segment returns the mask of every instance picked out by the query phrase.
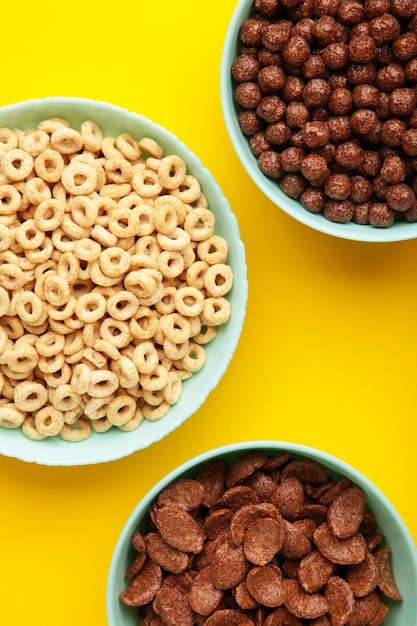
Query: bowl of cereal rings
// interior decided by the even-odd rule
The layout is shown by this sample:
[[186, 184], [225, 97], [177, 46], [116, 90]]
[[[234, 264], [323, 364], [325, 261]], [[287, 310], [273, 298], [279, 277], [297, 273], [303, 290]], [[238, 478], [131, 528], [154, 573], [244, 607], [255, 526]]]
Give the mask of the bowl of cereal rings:
[[218, 626], [226, 624], [334, 624], [408, 626], [417, 623], [417, 551], [407, 527], [383, 493], [354, 467], [323, 451], [300, 444], [276, 441], [247, 441], [209, 450], [187, 461], [167, 474], [143, 496], [124, 526], [115, 548], [109, 570], [107, 588], [107, 613], [109, 626], [130, 626], [150, 623]]
[[54, 98], [24, 101], [0, 109], [0, 454], [48, 465], [75, 465], [105, 462], [126, 456], [163, 438], [199, 409], [224, 374], [239, 340], [246, 312], [247, 288], [245, 253], [234, 214], [213, 176], [177, 137], [151, 120], [109, 103], [79, 98]]
[[417, 26], [415, 0], [395, 0], [388, 2], [353, 0], [283, 0], [239, 0], [226, 32], [221, 64], [221, 96], [224, 118], [230, 138], [237, 155], [250, 178], [269, 200], [298, 221], [318, 231], [341, 238], [370, 242], [407, 240], [417, 237], [417, 111]]

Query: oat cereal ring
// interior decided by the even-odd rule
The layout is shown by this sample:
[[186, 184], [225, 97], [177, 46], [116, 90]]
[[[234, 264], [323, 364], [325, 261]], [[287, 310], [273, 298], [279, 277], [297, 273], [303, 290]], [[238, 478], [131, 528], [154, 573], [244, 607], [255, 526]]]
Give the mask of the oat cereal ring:
[[13, 291], [19, 290], [24, 285], [26, 280], [24, 272], [17, 266], [9, 263], [6, 263], [0, 266], [0, 286], [8, 290]]
[[148, 404], [145, 404], [142, 409], [143, 417], [149, 421], [156, 421], [160, 419], [166, 415], [169, 410], [171, 405], [168, 402], [164, 401], [156, 407]]
[[[148, 204], [143, 203], [135, 207], [131, 210], [135, 212], [135, 218], [137, 218], [138, 224], [136, 235], [139, 237], [150, 235], [155, 229], [154, 221], [153, 208]], [[120, 201], [119, 206], [121, 207], [122, 203]]]
[[[71, 252], [65, 252], [60, 255], [57, 266], [57, 274], [60, 278], [64, 280], [70, 285], [75, 283], [79, 277], [80, 269], [80, 262], [75, 253]], [[79, 240], [76, 245], [78, 244], [83, 245], [79, 242], [83, 242], [86, 240]], [[74, 249], [75, 252], [75, 246]]]
[[176, 404], [180, 398], [182, 393], [182, 382], [179, 376], [174, 372], [170, 371], [168, 374], [168, 381], [162, 391], [163, 392], [164, 400], [170, 405]]
[[163, 149], [156, 141], [151, 138], [143, 137], [138, 142], [139, 147], [142, 151], [155, 158], [161, 159], [163, 155]]
[[25, 411], [30, 413], [40, 409], [45, 405], [48, 399], [48, 392], [45, 386], [40, 383], [27, 381], [16, 384], [14, 391], [14, 402], [17, 408], [21, 411]]
[[26, 181], [25, 186], [25, 193], [28, 200], [30, 204], [39, 205], [42, 201], [50, 199], [52, 196], [51, 189], [44, 180], [38, 177], [33, 177]]
[[104, 170], [106, 174], [107, 181], [114, 183], [127, 183], [131, 181], [132, 175], [132, 165], [127, 159], [122, 156], [116, 156], [105, 160], [104, 166]]
[[109, 230], [116, 238], [128, 238], [136, 235], [139, 227], [139, 220], [138, 213], [134, 210], [130, 211], [129, 209], [117, 207], [109, 216]]
[[49, 405], [36, 412], [35, 417], [35, 426], [37, 431], [43, 436], [47, 437], [57, 435], [61, 430], [64, 425], [64, 416], [63, 412]]
[[130, 432], [136, 429], [142, 422], [144, 418], [141, 409], [138, 407], [136, 407], [135, 413], [132, 419], [127, 422], [126, 424], [120, 426], [119, 429], [125, 432]]
[[36, 339], [35, 346], [38, 353], [41, 356], [49, 357], [57, 354], [63, 352], [65, 344], [65, 340], [64, 336], [58, 334], [52, 331], [48, 331], [48, 332], [41, 336]]
[[172, 195], [163, 194], [154, 199], [154, 206], [153, 204], [155, 210], [159, 208], [163, 205], [168, 205], [174, 208], [176, 212], [177, 216], [177, 226], [182, 225], [188, 212], [188, 208], [182, 201], [182, 200]]
[[36, 129], [32, 129], [24, 132], [19, 142], [19, 147], [26, 152], [33, 158], [37, 157], [37, 156], [47, 148], [49, 143], [49, 135], [42, 130]]
[[189, 286], [185, 286], [177, 290], [175, 296], [175, 305], [178, 312], [185, 317], [196, 317], [203, 311], [204, 305], [204, 296], [202, 292], [195, 287]]
[[226, 323], [230, 317], [230, 303], [225, 297], [210, 297], [205, 299], [204, 307], [201, 316], [202, 322], [210, 326], [217, 326]]
[[139, 374], [139, 382], [141, 386], [145, 389], [149, 391], [157, 391], [163, 388], [167, 384], [168, 380], [168, 371], [162, 364], [158, 364], [156, 368], [151, 373], [147, 374]]
[[39, 356], [35, 348], [29, 344], [16, 346], [14, 346], [8, 361], [8, 366], [13, 373], [24, 374], [28, 375], [29, 373], [33, 371], [38, 364]]
[[184, 202], [184, 203], [189, 204], [196, 201], [199, 197], [201, 192], [200, 184], [197, 178], [191, 175], [187, 174], [184, 179], [180, 186], [171, 190], [170, 189], [170, 193]]
[[86, 323], [93, 323], [101, 319], [106, 314], [106, 300], [102, 295], [96, 292], [82, 295], [81, 297], [76, 300], [75, 307], [75, 313], [79, 319]]
[[65, 166], [61, 175], [61, 182], [68, 193], [75, 195], [87, 195], [91, 193], [96, 189], [98, 176], [97, 170], [94, 166], [81, 162], [72, 162]]
[[83, 417], [79, 417], [77, 421], [73, 424], [65, 424], [61, 430], [58, 434], [63, 440], [71, 442], [77, 442], [87, 439], [91, 434], [91, 424], [87, 419]]
[[98, 206], [92, 198], [84, 195], [79, 195], [74, 197], [71, 197], [68, 203], [68, 207], [70, 210], [73, 221], [82, 228], [88, 229], [94, 225], [98, 216]]
[[47, 148], [35, 158], [33, 168], [37, 176], [48, 183], [57, 183], [61, 178], [64, 168], [64, 160], [61, 154], [57, 151], [51, 148]]
[[136, 403], [134, 398], [126, 394], [116, 396], [109, 404], [107, 411], [107, 418], [113, 425], [119, 427], [127, 423], [134, 417], [136, 410]]
[[0, 427], [10, 429], [19, 428], [23, 423], [25, 419], [25, 413], [22, 412], [16, 409], [15, 405], [12, 403], [7, 403], [0, 407]]
[[37, 295], [31, 291], [27, 291], [23, 290], [20, 294], [19, 298], [16, 304], [16, 311], [21, 320], [29, 323], [35, 325], [40, 323], [45, 310], [45, 305]]
[[69, 213], [65, 213], [62, 223], [60, 227], [65, 234], [73, 241], [75, 246], [75, 240], [82, 239], [80, 238], [88, 237], [89, 233], [89, 229], [81, 227], [74, 221]]
[[139, 374], [151, 374], [156, 368], [159, 362], [159, 356], [157, 351], [153, 342], [149, 341], [143, 341], [135, 347], [133, 355], [133, 362]]
[[100, 398], [90, 398], [87, 402], [84, 408], [84, 414], [90, 419], [94, 421], [106, 417], [109, 404], [114, 398], [114, 394]]
[[125, 158], [131, 161], [136, 161], [140, 159], [142, 150], [138, 143], [132, 136], [127, 133], [119, 134], [115, 139], [115, 144], [116, 148], [120, 151]]
[[103, 353], [107, 357], [113, 360], [117, 360], [121, 357], [119, 350], [115, 346], [108, 342], [103, 340], [104, 339], [97, 338], [94, 342], [92, 347], [98, 352]]
[[48, 302], [54, 306], [59, 306], [66, 305], [70, 299], [71, 293], [68, 283], [57, 275], [48, 275], [44, 282], [44, 290], [45, 298]]
[[33, 169], [34, 163], [33, 158], [25, 151], [19, 148], [15, 148], [5, 152], [1, 160], [1, 170], [8, 179], [10, 181], [22, 181], [30, 175]]
[[64, 355], [69, 356], [74, 354], [85, 347], [83, 336], [83, 332], [79, 330], [71, 332], [64, 337], [65, 344], [63, 349]]
[[228, 252], [228, 242], [222, 237], [217, 235], [213, 235], [197, 244], [197, 254], [200, 260], [204, 261], [211, 265], [218, 263], [226, 263]]
[[197, 289], [204, 289], [204, 277], [205, 273], [209, 267], [209, 265], [206, 261], [197, 260], [190, 265], [187, 269], [186, 274], [186, 281], [188, 285], [193, 287]]
[[9, 249], [12, 243], [13, 239], [12, 230], [11, 232], [10, 228], [2, 223], [0, 223], [0, 253]]
[[122, 290], [107, 299], [107, 311], [113, 319], [125, 321], [132, 319], [137, 312], [139, 307], [139, 303], [137, 298], [132, 292]]
[[54, 389], [52, 393], [50, 393], [50, 400], [55, 408], [62, 411], [67, 411], [72, 410], [79, 406], [81, 402], [81, 395], [75, 392], [70, 384], [66, 384]]
[[53, 372], [48, 373], [44, 373], [44, 379], [47, 385], [52, 388], [56, 388], [64, 384], [69, 383], [71, 378], [72, 372], [70, 365], [67, 363], [65, 361], [61, 368]]
[[186, 175], [186, 165], [182, 158], [177, 155], [170, 155], [161, 159], [158, 171], [158, 178], [163, 188], [170, 190], [180, 187], [184, 182]]
[[116, 391], [119, 386], [119, 382], [117, 376], [114, 372], [107, 370], [96, 370], [91, 373], [90, 383], [87, 392], [89, 396], [96, 398], [102, 398], [110, 395]]
[[164, 400], [162, 390], [153, 391], [145, 390], [147, 389], [142, 389], [142, 395], [144, 402], [154, 407], [156, 407], [160, 405]]
[[174, 278], [179, 276], [182, 274], [185, 265], [184, 258], [181, 253], [177, 250], [163, 250], [159, 255], [157, 261], [159, 270], [165, 278]]
[[29, 439], [33, 440], [38, 441], [46, 439], [46, 436], [41, 435], [37, 430], [35, 424], [35, 418], [31, 415], [27, 415], [21, 425], [22, 433]]
[[199, 333], [193, 336], [193, 341], [201, 345], [206, 345], [216, 337], [217, 331], [216, 327], [212, 326], [207, 326], [203, 325]]
[[204, 193], [202, 192], [201, 192], [198, 197], [192, 204], [193, 208], [198, 209], [202, 208], [203, 209], [207, 209], [208, 207], [208, 201]]
[[[36, 207], [34, 213], [34, 222], [38, 230], [45, 232], [49, 231], [53, 231], [61, 225], [63, 221], [65, 212], [64, 205], [59, 201], [50, 197], [39, 202]], [[30, 179], [33, 180], [42, 180], [40, 179]]]
[[61, 353], [56, 354], [49, 357], [43, 356], [38, 356], [37, 366], [40, 371], [44, 374], [51, 374], [57, 372], [62, 369], [65, 362], [65, 356], [62, 351]]
[[76, 130], [69, 127], [61, 126], [52, 132], [50, 139], [51, 148], [64, 155], [73, 154], [79, 152], [83, 146], [83, 139], [81, 134]]
[[113, 372], [117, 374], [120, 386], [126, 389], [134, 387], [138, 384], [139, 380], [138, 372], [132, 360], [126, 356], [122, 355], [119, 359], [111, 362], [110, 368]]
[[99, 331], [102, 339], [110, 343], [119, 349], [123, 348], [129, 344], [131, 337], [129, 327], [126, 322], [117, 320], [110, 318], [106, 318], [101, 322]]
[[184, 229], [190, 236], [193, 241], [201, 241], [213, 235], [215, 223], [215, 216], [209, 209], [201, 208], [197, 208], [188, 212], [184, 222]]
[[125, 276], [124, 281], [125, 288], [133, 293], [139, 298], [144, 298], [152, 295], [155, 291], [158, 285], [162, 283], [162, 275], [159, 271], [148, 268], [143, 268], [135, 271], [131, 271]]
[[52, 232], [51, 236], [52, 242], [55, 248], [60, 252], [73, 252], [74, 247], [76, 243], [65, 233], [61, 227], [60, 227]]
[[63, 412], [64, 418], [64, 423], [70, 425], [72, 425], [76, 423], [79, 418], [83, 416], [84, 412], [84, 410], [82, 406], [81, 406], [72, 410]]
[[178, 221], [177, 212], [172, 204], [167, 203], [163, 203], [158, 206], [153, 208], [153, 219], [156, 230], [160, 233], [167, 235], [171, 234], [178, 226]]
[[231, 267], [225, 264], [214, 264], [209, 267], [205, 273], [204, 278], [204, 286], [209, 296], [216, 297], [223, 296], [231, 290], [233, 283], [233, 273]]
[[9, 215], [15, 215], [17, 211], [21, 208], [22, 202], [22, 197], [18, 190], [12, 185], [8, 184], [0, 185], [0, 215], [4, 216]]
[[178, 361], [182, 359], [186, 354], [188, 350], [189, 346], [189, 341], [188, 339], [182, 343], [174, 343], [165, 336], [163, 339], [163, 350], [166, 357], [172, 361]]
[[163, 293], [160, 299], [155, 305], [155, 310], [162, 315], [166, 315], [171, 313], [175, 311], [175, 294], [177, 290], [174, 286], [164, 286]]
[[161, 316], [159, 321], [159, 325], [164, 335], [174, 343], [182, 343], [190, 337], [191, 328], [191, 324], [187, 318], [174, 311], [172, 314]]
[[133, 170], [132, 185], [135, 192], [144, 198], [152, 198], [158, 196], [162, 190], [162, 187], [159, 181], [158, 173], [153, 170], [148, 168], [145, 164], [140, 163], [133, 166]]
[[16, 230], [15, 235], [17, 243], [21, 245], [23, 249], [28, 250], [33, 250], [41, 246], [45, 237], [45, 233], [38, 228], [34, 219], [26, 219]]
[[203, 347], [197, 343], [191, 342], [189, 348], [188, 353], [181, 359], [181, 363], [184, 369], [190, 372], [194, 373], [198, 371], [202, 368], [205, 363], [206, 359], [206, 353]]
[[56, 116], [41, 121], [37, 126], [37, 128], [45, 132], [50, 135], [57, 129], [63, 126], [69, 128], [70, 126], [70, 122], [64, 118]]
[[111, 247], [102, 251], [99, 257], [100, 268], [104, 274], [112, 278], [120, 278], [129, 270], [130, 264], [130, 255], [125, 251], [119, 247]]
[[6, 128], [0, 128], [0, 147], [4, 152], [17, 148], [18, 144], [18, 139], [16, 135], [12, 129]]
[[101, 148], [101, 144], [103, 137], [102, 131], [96, 123], [90, 120], [82, 122], [80, 129], [80, 133], [83, 140], [84, 149], [94, 152], [99, 152]]
[[35, 265], [44, 263], [50, 259], [54, 251], [53, 244], [51, 238], [46, 235], [41, 245], [35, 249], [29, 250], [25, 250], [25, 256], [27, 261]]
[[131, 187], [130, 183], [106, 183], [108, 184], [97, 185], [97, 189], [98, 187], [100, 196], [104, 197], [108, 197], [112, 199], [117, 202], [119, 200], [123, 197], [131, 193]]
[[64, 305], [54, 306], [49, 304], [47, 308], [49, 319], [54, 321], [61, 322], [65, 320], [70, 318], [74, 313], [75, 309], [76, 300], [74, 296], [70, 296], [69, 300]]
[[180, 227], [178, 227], [168, 235], [161, 233], [157, 233], [156, 237], [158, 242], [160, 246], [163, 250], [174, 251], [180, 251], [186, 247], [190, 242], [190, 237], [188, 233]]
[[157, 314], [148, 307], [140, 306], [139, 307], [137, 314], [129, 323], [129, 332], [135, 341], [143, 341], [153, 338], [157, 330], [159, 322]]
[[116, 285], [120, 283], [120, 277], [116, 277], [112, 278], [102, 272], [99, 261], [98, 259], [88, 264], [90, 276], [91, 279], [96, 286], [105, 287], [109, 288]]
[[106, 230], [106, 228], [99, 224], [95, 224], [91, 230], [90, 236], [100, 244], [104, 246], [115, 246], [118, 240], [116, 236]]
[[142, 256], [148, 256], [155, 260], [156, 260], [161, 250], [161, 248], [156, 238], [151, 235], [139, 237], [135, 245], [135, 254], [138, 254]]

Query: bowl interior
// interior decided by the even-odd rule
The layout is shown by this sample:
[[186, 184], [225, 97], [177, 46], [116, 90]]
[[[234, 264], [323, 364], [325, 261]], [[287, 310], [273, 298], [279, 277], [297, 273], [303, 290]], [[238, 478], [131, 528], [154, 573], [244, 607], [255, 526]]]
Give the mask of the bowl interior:
[[245, 315], [247, 296], [247, 273], [244, 247], [241, 241], [237, 222], [228, 202], [214, 178], [197, 157], [172, 133], [144, 117], [108, 103], [77, 98], [47, 98], [28, 101], [0, 108], [0, 127], [19, 128], [31, 128], [44, 119], [57, 116], [65, 118], [76, 128], [87, 119], [95, 121], [105, 133], [113, 135], [128, 133], [137, 138], [149, 136], [156, 140], [164, 149], [164, 154], [178, 154], [185, 160], [188, 172], [198, 178], [209, 203], [209, 207], [216, 217], [215, 233], [224, 237], [229, 243], [228, 262], [234, 271], [234, 284], [228, 296], [232, 309], [232, 314], [228, 323], [219, 328], [215, 340], [206, 346], [207, 359], [203, 368], [184, 383], [180, 401], [172, 407], [166, 416], [157, 422], [144, 421], [135, 432], [126, 433], [114, 428], [105, 433], [92, 433], [91, 437], [77, 444], [66, 442], [57, 437], [39, 441], [33, 441], [26, 438], [19, 429], [13, 430], [0, 429], [0, 453], [27, 461], [50, 465], [77, 465], [104, 462], [124, 457], [161, 439], [172, 431], [196, 411], [219, 381], [231, 360], [241, 332]]
[[130, 540], [135, 529], [146, 530], [148, 511], [149, 507], [159, 492], [171, 482], [180, 478], [194, 478], [203, 465], [214, 458], [223, 458], [231, 462], [249, 450], [261, 450], [268, 455], [272, 456], [284, 451], [290, 451], [294, 458], [311, 457], [319, 462], [328, 470], [329, 476], [335, 479], [346, 477], [364, 490], [369, 508], [373, 511], [377, 518], [380, 530], [386, 537], [385, 543], [392, 549], [392, 565], [396, 581], [404, 598], [402, 602], [385, 601], [391, 609], [384, 625], [389, 626], [417, 626], [417, 551], [410, 534], [403, 521], [389, 501], [380, 490], [363, 475], [340, 459], [315, 449], [292, 443], [268, 441], [253, 441], [229, 445], [206, 452], [184, 463], [159, 481], [142, 499], [132, 513], [122, 531], [115, 548], [110, 566], [107, 585], [107, 612], [109, 626], [133, 626], [137, 624], [137, 609], [125, 606], [119, 599], [119, 594], [125, 587], [124, 574], [134, 555]]
[[277, 182], [262, 174], [258, 167], [256, 157], [252, 154], [247, 137], [243, 135], [238, 122], [239, 107], [233, 97], [234, 88], [231, 73], [231, 66], [238, 53], [238, 35], [240, 27], [244, 20], [248, 18], [254, 10], [254, 2], [250, 0], [240, 0], [237, 4], [228, 27], [224, 43], [221, 64], [220, 80], [222, 108], [226, 126], [232, 143], [238, 157], [249, 176], [266, 197], [284, 211], [300, 222], [314, 229], [330, 235], [353, 240], [371, 242], [386, 242], [412, 239], [417, 237], [417, 223], [410, 223], [401, 221], [395, 222], [390, 228], [377, 228], [367, 225], [359, 225], [352, 222], [344, 224], [334, 223], [328, 220], [321, 214], [310, 213], [297, 201], [285, 195], [281, 190]]

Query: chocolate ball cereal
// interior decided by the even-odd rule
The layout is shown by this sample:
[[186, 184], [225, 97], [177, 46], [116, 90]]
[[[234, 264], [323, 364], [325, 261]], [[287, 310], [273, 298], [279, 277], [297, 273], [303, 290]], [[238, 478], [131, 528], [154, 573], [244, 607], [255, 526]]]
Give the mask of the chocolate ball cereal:
[[[309, 211], [322, 214], [328, 219], [339, 222], [349, 221], [384, 228], [399, 220], [415, 221], [416, 217], [417, 165], [417, 0], [256, 0], [252, 15], [241, 24], [239, 35], [239, 52], [231, 67], [235, 98], [240, 109], [239, 124], [262, 171], [276, 180], [283, 192], [296, 199]], [[281, 157], [278, 161], [273, 155], [274, 151]]]

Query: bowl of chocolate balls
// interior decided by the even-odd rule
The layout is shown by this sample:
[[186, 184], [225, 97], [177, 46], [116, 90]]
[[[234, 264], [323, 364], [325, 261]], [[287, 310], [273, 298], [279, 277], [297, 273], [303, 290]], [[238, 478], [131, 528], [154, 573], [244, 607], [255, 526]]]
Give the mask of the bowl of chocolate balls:
[[240, 0], [237, 4], [226, 34], [221, 64], [221, 97], [225, 123], [234, 148], [242, 164], [255, 184], [278, 207], [305, 225], [333, 236], [360, 241], [383, 242], [405, 240], [417, 237], [417, 0]]

